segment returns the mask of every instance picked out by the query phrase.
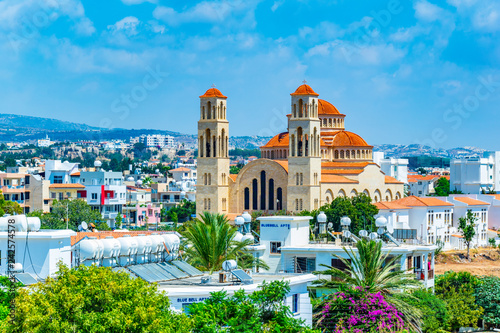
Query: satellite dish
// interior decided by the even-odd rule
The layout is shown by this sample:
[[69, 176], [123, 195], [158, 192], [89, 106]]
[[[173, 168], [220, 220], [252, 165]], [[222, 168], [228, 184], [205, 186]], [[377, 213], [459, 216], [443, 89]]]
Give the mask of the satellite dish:
[[329, 228], [327, 229], [332, 229], [333, 227], [333, 223], [331, 222], [329, 222], [327, 226]]
[[88, 229], [88, 226], [86, 222], [84, 221], [82, 221], [80, 225], [80, 226], [82, 229], [84, 231]]
[[79, 230], [77, 231], [81, 231], [79, 232], [83, 231], [83, 229], [81, 225], [79, 225], [77, 229]]
[[345, 230], [344, 232], [343, 230], [343, 237], [348, 238], [350, 238], [352, 234], [351, 233], [349, 230]]
[[360, 230], [359, 235], [359, 236], [364, 237], [368, 237], [368, 231], [364, 230]]
[[377, 233], [380, 235], [382, 235], [386, 232], [385, 228], [381, 227], [377, 229]]
[[374, 232], [373, 232], [369, 234], [369, 238], [372, 240], [374, 240], [378, 238], [378, 234]]

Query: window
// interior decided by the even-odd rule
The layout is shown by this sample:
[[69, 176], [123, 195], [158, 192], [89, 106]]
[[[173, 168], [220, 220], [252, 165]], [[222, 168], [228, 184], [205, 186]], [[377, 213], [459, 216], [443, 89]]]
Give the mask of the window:
[[57, 193], [59, 194], [59, 200], [63, 200], [63, 193], [61, 192]]
[[49, 204], [49, 200], [44, 200], [44, 204], [46, 205]]
[[60, 176], [56, 175], [54, 177], [53, 183], [54, 181], [54, 184], [62, 184], [63, 182], [63, 177], [59, 175]]
[[[331, 266], [334, 268], [336, 268], [342, 271], [345, 271], [347, 268], [343, 261], [337, 258], [335, 259], [331, 259]], [[348, 262], [350, 262], [350, 259], [347, 259]]]
[[92, 193], [91, 197], [93, 201], [94, 200], [97, 200], [97, 193]]
[[28, 200], [30, 199], [30, 194], [31, 193], [27, 192], [25, 194], [25, 199]]
[[270, 242], [270, 254], [280, 254], [281, 252], [281, 242]]
[[312, 257], [295, 257], [295, 263], [294, 272], [297, 273], [308, 273], [312, 272], [316, 270], [316, 258]]
[[30, 177], [29, 176], [25, 176], [25, 185], [29, 185], [30, 183]]
[[298, 294], [294, 294], [293, 296], [292, 294], [292, 312], [295, 314], [299, 312], [299, 296]]

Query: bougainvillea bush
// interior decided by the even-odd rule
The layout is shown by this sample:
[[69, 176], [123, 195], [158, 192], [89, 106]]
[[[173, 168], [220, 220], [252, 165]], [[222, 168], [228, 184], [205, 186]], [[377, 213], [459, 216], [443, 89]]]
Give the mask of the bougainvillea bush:
[[316, 317], [316, 326], [327, 332], [343, 333], [378, 332], [406, 332], [406, 329], [402, 314], [398, 312], [396, 308], [385, 300], [381, 293], [371, 293], [366, 291], [360, 287], [356, 287], [337, 292], [327, 297], [321, 306], [321, 310]]

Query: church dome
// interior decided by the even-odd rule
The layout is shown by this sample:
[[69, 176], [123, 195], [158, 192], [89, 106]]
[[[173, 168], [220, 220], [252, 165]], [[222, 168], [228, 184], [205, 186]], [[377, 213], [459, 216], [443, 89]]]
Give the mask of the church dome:
[[203, 98], [217, 97], [222, 98], [228, 98], [222, 94], [218, 89], [214, 88], [211, 88], [207, 90], [204, 95], [198, 97]]
[[372, 146], [368, 145], [366, 141], [358, 135], [354, 133], [347, 131], [337, 131], [339, 132], [335, 133], [332, 141], [330, 145], [335, 146], [345, 147], [346, 146], [355, 146], [370, 147]]
[[341, 115], [340, 113], [335, 106], [328, 102], [324, 100], [320, 99], [318, 99], [318, 115]]
[[291, 93], [292, 96], [299, 95], [308, 95], [319, 96], [309, 85], [305, 84], [299, 86], [294, 93]]
[[262, 146], [261, 148], [281, 147], [288, 147], [289, 143], [289, 134], [288, 132], [284, 132], [276, 135], [267, 142], [266, 145]]

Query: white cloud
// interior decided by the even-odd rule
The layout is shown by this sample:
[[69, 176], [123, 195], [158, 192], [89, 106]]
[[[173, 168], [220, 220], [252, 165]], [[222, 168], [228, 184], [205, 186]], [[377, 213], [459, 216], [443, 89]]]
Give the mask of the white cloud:
[[274, 2], [271, 8], [271, 11], [274, 12], [284, 3], [284, 0], [280, 0], [278, 1], [274, 1]]
[[442, 18], [444, 10], [440, 7], [429, 2], [424, 0], [415, 3], [414, 8], [417, 19], [430, 22], [439, 20]]
[[141, 22], [135, 17], [133, 16], [129, 16], [124, 18], [112, 25], [108, 25], [108, 30], [109, 30], [113, 33], [123, 32], [127, 35], [132, 36], [137, 35], [138, 31], [137, 29]]
[[449, 4], [457, 8], [458, 14], [468, 22], [469, 22], [472, 29], [483, 32], [495, 32], [500, 31], [500, 4], [498, 1], [484, 0], [479, 1], [473, 0], [448, 0]]
[[154, 10], [153, 15], [156, 19], [161, 20], [172, 26], [176, 26], [186, 23], [201, 23], [224, 24], [233, 24], [237, 26], [255, 26], [254, 10], [258, 1], [250, 1], [236, 0], [234, 1], [224, 0], [218, 1], [203, 1], [181, 12], [176, 11], [172, 8], [164, 6], [159, 6]]

